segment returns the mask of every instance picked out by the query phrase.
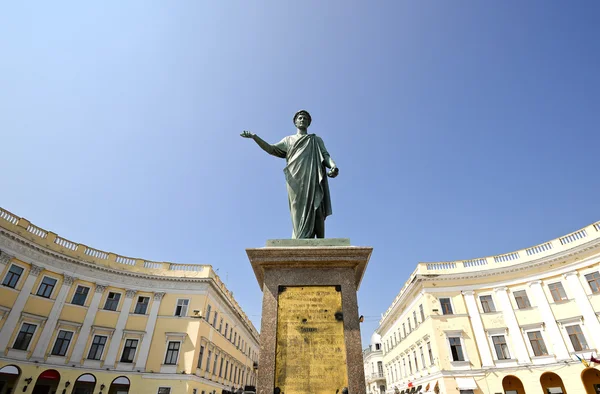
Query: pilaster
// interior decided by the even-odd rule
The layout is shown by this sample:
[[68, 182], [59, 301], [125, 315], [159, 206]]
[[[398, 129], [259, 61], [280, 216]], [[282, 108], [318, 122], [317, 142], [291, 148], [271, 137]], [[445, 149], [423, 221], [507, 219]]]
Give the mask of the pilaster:
[[482, 321], [473, 291], [463, 291], [462, 293], [465, 301], [475, 336], [475, 338], [479, 351], [481, 357], [482, 367], [493, 367], [494, 365], [493, 359]]
[[145, 330], [146, 332], [143, 337], [142, 342], [140, 346], [139, 353], [136, 363], [136, 369], [145, 369], [148, 356], [153, 336], [154, 329], [156, 324], [160, 303], [166, 293], [159, 292], [154, 294], [153, 301], [150, 311]]

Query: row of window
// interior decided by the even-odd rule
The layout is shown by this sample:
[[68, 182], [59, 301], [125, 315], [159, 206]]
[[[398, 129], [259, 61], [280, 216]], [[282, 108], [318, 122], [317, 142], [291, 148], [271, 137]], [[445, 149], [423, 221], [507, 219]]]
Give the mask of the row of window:
[[[586, 339], [579, 325], [570, 325], [565, 328], [572, 346], [575, 351], [583, 351], [589, 349]], [[534, 356], [538, 357], [549, 355], [541, 331], [528, 331], [527, 336]], [[491, 338], [493, 347], [498, 360], [509, 360], [511, 358], [505, 335], [492, 335]], [[452, 361], [465, 361], [465, 357], [461, 337], [450, 337], [448, 338], [452, 359]]]
[[201, 370], [204, 369], [208, 373], [225, 379], [233, 384], [244, 384], [245, 382], [244, 378], [249, 378], [251, 386], [254, 382], [254, 376], [250, 373], [248, 377], [245, 376], [245, 369], [241, 366], [239, 366], [223, 354], [215, 352], [211, 349], [206, 349], [204, 345], [201, 344], [198, 359], [197, 368]]
[[[568, 299], [564, 288], [562, 282], [556, 282], [548, 285], [549, 290], [554, 302], [566, 301]], [[531, 306], [526, 290], [513, 291], [513, 296], [518, 309], [523, 309], [530, 308]], [[600, 293], [600, 272], [594, 272], [586, 275], [584, 275], [591, 289], [592, 293]], [[491, 295], [483, 295], [479, 297], [482, 309], [484, 313], [496, 312], [496, 308]], [[442, 312], [445, 315], [453, 314], [453, 310], [450, 298], [439, 298]]]
[[[417, 312], [415, 309], [412, 313], [412, 320], [411, 316], [407, 317], [407, 321], [404, 323], [402, 323], [402, 331], [398, 327], [398, 332], [394, 331], [384, 343], [384, 351], [389, 352], [392, 348], [398, 344], [418, 327], [420, 323], [425, 322], [425, 316], [424, 309], [421, 303], [418, 308], [419, 310], [419, 315], [421, 320], [419, 321], [417, 317]], [[413, 326], [413, 321], [414, 323], [414, 329]]]
[[[36, 324], [23, 323], [12, 348], [27, 351], [37, 328]], [[54, 344], [51, 351], [51, 355], [56, 356], [66, 356], [73, 337], [74, 332], [66, 330], [59, 330]], [[94, 335], [87, 358], [91, 360], [101, 360], [108, 337], [104, 335]], [[138, 339], [126, 339], [120, 362], [129, 363], [133, 363], [138, 344]]]
[[[419, 362], [417, 356], [417, 351], [415, 347], [411, 355], [409, 351], [407, 357], [401, 357], [402, 365], [399, 360], [397, 364], [393, 364], [387, 368], [388, 378], [392, 382], [400, 380], [401, 376], [406, 377], [414, 373], [419, 371]], [[427, 366], [423, 346], [418, 347], [421, 365], [421, 369], [425, 369]], [[429, 359], [429, 365], [433, 365], [434, 361], [432, 352], [431, 343], [427, 341], [426, 345]], [[412, 369], [414, 364], [414, 370]]]
[[219, 314], [216, 310], [212, 312], [212, 307], [208, 303], [205, 315], [206, 321], [210, 324], [221, 334], [227, 339], [243, 353], [249, 357], [252, 361], [257, 361], [258, 353], [253, 350], [243, 338], [241, 334], [240, 335], [233, 329], [233, 325], [230, 329], [229, 323], [224, 321], [223, 317], [219, 318]]

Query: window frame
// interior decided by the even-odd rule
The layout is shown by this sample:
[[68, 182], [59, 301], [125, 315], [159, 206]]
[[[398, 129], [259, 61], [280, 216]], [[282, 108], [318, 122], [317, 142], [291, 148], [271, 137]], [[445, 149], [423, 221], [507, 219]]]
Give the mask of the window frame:
[[[121, 363], [125, 363], [130, 364], [134, 363], [139, 345], [140, 342], [138, 338], [124, 338], [125, 340], [119, 361]], [[130, 361], [126, 359], [126, 360], [123, 359], [127, 350], [129, 350], [128, 355], [130, 356], [131, 360]], [[135, 341], [135, 347], [127, 346], [127, 341]], [[131, 349], [133, 349], [133, 354], [131, 357]]]
[[[174, 316], [181, 317], [186, 317], [188, 316], [188, 312], [191, 300], [188, 298], [179, 298], [176, 300], [176, 304], [174, 312]], [[187, 304], [183, 305], [179, 305], [180, 301], [187, 301]], [[185, 306], [185, 313], [181, 313], [184, 309]], [[179, 310], [179, 315], [178, 312], [178, 308]]]
[[[115, 312], [118, 311], [122, 297], [123, 293], [122, 292], [114, 291], [109, 291], [106, 297], [102, 310], [107, 311], [111, 311]], [[118, 299], [116, 300], [116, 304], [115, 309], [111, 309], [107, 308], [107, 307], [109, 303], [113, 304], [115, 300], [114, 299], [110, 299], [110, 294], [118, 295]]]
[[425, 316], [423, 304], [420, 304], [419, 307], [419, 309], [422, 321], [423, 323], [425, 320]]
[[[37, 296], [48, 299], [51, 299], [53, 293], [56, 288], [59, 281], [59, 278], [54, 277], [50, 275], [44, 274], [41, 279], [38, 286], [37, 290], [35, 294]], [[49, 285], [44, 283], [44, 279], [48, 279], [53, 280], [55, 281], [51, 288], [50, 293], [46, 296], [45, 294]], [[46, 286], [43, 293], [41, 295], [40, 293], [42, 286]]]
[[[589, 343], [587, 340], [586, 336], [581, 327], [581, 324], [577, 323], [573, 324], [569, 324], [564, 326], [564, 329], [567, 336], [569, 340], [570, 345], [574, 352], [583, 352], [588, 351], [590, 350]], [[581, 346], [582, 344], [580, 338], [577, 337], [579, 344], [581, 348], [580, 350], [576, 349], [571, 336], [572, 334], [569, 333], [569, 328], [573, 328], [571, 327], [577, 327], [578, 330], [582, 337], [585, 342], [585, 347]], [[577, 333], [573, 334], [577, 336]]]
[[[497, 312], [497, 311], [494, 300], [492, 294], [482, 294], [478, 296], [480, 305], [481, 305], [482, 313], [493, 313]], [[485, 299], [486, 300], [482, 299], [485, 297], [489, 297], [489, 300]]]
[[[536, 329], [531, 329], [524, 332], [528, 340], [529, 346], [531, 350], [533, 356], [531, 357], [543, 357], [550, 356], [550, 354], [548, 350], [548, 348], [545, 343], [546, 341], [541, 328], [534, 328]], [[541, 343], [545, 351], [545, 354], [541, 354], [537, 355], [532, 340], [530, 336], [530, 334], [534, 334], [536, 333], [540, 334], [539, 335], [539, 339], [536, 339], [536, 342], [538, 342], [538, 348], [539, 346], [539, 342], [541, 339]]]
[[[164, 386], [160, 386], [158, 389], [157, 394], [171, 394], [171, 387]], [[167, 390], [169, 391], [164, 391]]]
[[[9, 288], [16, 289], [17, 289], [18, 286], [20, 282], [23, 277], [27, 267], [22, 265], [11, 262], [2, 281], [2, 285]], [[5, 283], [9, 274], [13, 274], [11, 276], [11, 280], [14, 275], [17, 275], [9, 270], [13, 267], [16, 267], [21, 269], [22, 270], [13, 286], [9, 286], [11, 285]]]
[[[520, 310], [528, 309], [532, 307], [529, 297], [526, 290], [524, 289], [520, 289], [522, 290], [517, 290], [512, 292], [513, 297], [517, 306], [517, 309]], [[522, 308], [519, 299], [524, 300], [525, 304]], [[524, 297], [521, 296], [520, 293], [524, 293]], [[519, 293], [519, 296], [517, 296], [517, 293]]]
[[[12, 346], [11, 345], [11, 349], [19, 350], [24, 351], [29, 351], [29, 347], [30, 347], [34, 337], [39, 327], [39, 324], [32, 323], [28, 321], [23, 321], [20, 326], [19, 331], [18, 331]], [[29, 326], [33, 326], [34, 328], [33, 332], [30, 333], [28, 332], [25, 333], [24, 336], [30, 335], [28, 339], [28, 341], [24, 349], [20, 347], [15, 347], [15, 346], [19, 340], [19, 337], [23, 331], [23, 327], [26, 323]], [[22, 343], [23, 339], [21, 339]]]
[[[598, 271], [594, 271], [586, 274], [584, 274], [584, 276], [592, 293], [592, 294], [596, 294], [600, 293], [600, 272]], [[587, 276], [594, 276], [594, 278], [590, 280]], [[594, 283], [594, 285], [591, 284]]]
[[[549, 289], [551, 295], [554, 302], [555, 303], [566, 301], [568, 300], [568, 298], [564, 287], [561, 281], [550, 283], [548, 285], [548, 291]], [[555, 295], [555, 291], [556, 291], [558, 296], [559, 296], [559, 300]], [[554, 288], [551, 286], [557, 286], [558, 285], [559, 286]], [[564, 299], [563, 297], [564, 294]]]
[[[54, 343], [50, 352], [50, 356], [59, 357], [64, 357], [68, 354], [71, 343], [75, 334], [75, 331], [62, 329], [58, 329], [58, 332], [55, 338], [55, 339]], [[61, 332], [67, 332], [71, 334], [71, 338], [69, 338], [69, 340], [65, 350], [64, 354], [55, 354], [54, 351], [56, 347], [59, 340], [61, 340], [62, 341], [61, 346], [64, 345], [64, 338], [59, 338], [59, 336]]]
[[[179, 357], [181, 352], [181, 346], [182, 342], [181, 340], [177, 340], [171, 341], [173, 340], [168, 340], [167, 343], [164, 359], [163, 365], [173, 365], [177, 366], [178, 364]], [[169, 356], [169, 352], [172, 352], [176, 350], [177, 352], [177, 356], [175, 362], [176, 363], [167, 363], [167, 357]], [[177, 343], [178, 345], [177, 349], [169, 349], [169, 347], [171, 343]]]
[[204, 354], [205, 347], [204, 345], [200, 345], [199, 355], [197, 363], [197, 369], [201, 369], [202, 365], [202, 361]]
[[[108, 335], [106, 335], [94, 334], [92, 338], [92, 342], [88, 351], [88, 354], [86, 358], [88, 360], [92, 360], [97, 361], [102, 360], [102, 358], [106, 349], [106, 345], [108, 342]], [[90, 358], [90, 356], [92, 352], [93, 347], [96, 346], [96, 354], [100, 345], [102, 346], [102, 350], [99, 356], [99, 358]], [[105, 338], [104, 343], [100, 344], [98, 344], [94, 343], [96, 337]]]
[[[133, 314], [140, 315], [147, 315], [148, 309], [149, 303], [150, 305], [150, 298], [151, 297], [147, 296], [138, 295], [138, 298], [134, 307], [134, 308]], [[138, 306], [140, 305], [144, 305], [144, 309], [143, 313], [142, 313], [138, 311]], [[142, 299], [146, 299], [149, 300], [145, 303], [141, 303], [138, 301], [142, 298]]]
[[[494, 334], [490, 335], [491, 342], [494, 349], [495, 350], [496, 360], [500, 361], [511, 360], [511, 353], [509, 348], [507, 339], [505, 333], [499, 334]], [[497, 343], [495, 338], [502, 338], [502, 342]], [[502, 354], [498, 351], [500, 350]]]
[[[75, 289], [75, 290], [71, 299], [71, 303], [72, 305], [85, 306], [91, 287], [80, 284], [78, 284]], [[82, 295], [77, 293], [78, 288], [88, 289], [87, 290], [83, 299], [83, 303], [79, 304], [79, 303], [74, 302], [77, 295]]]
[[[440, 304], [440, 308], [442, 312], [442, 315], [454, 315], [454, 309], [452, 299], [452, 297], [439, 297], [438, 300]], [[450, 309], [448, 314], [446, 311], [444, 307], [444, 302], [443, 304], [442, 300], [448, 300], [448, 305]]]

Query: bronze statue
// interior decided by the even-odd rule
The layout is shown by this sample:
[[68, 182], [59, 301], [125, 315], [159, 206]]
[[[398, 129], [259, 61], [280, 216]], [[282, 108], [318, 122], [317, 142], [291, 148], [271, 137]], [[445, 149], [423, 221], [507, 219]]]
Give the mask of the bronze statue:
[[[286, 159], [287, 164], [284, 170], [287, 186], [289, 205], [293, 227], [292, 239], [309, 238], [325, 238], [325, 218], [332, 214], [330, 195], [327, 177], [335, 178], [338, 174], [339, 170], [327, 151], [322, 139], [316, 135], [307, 133], [307, 128], [311, 125], [311, 115], [306, 110], [300, 110], [294, 116], [293, 120], [297, 130], [296, 134], [284, 138], [278, 143], [271, 145], [263, 140], [255, 134], [244, 130], [240, 135], [245, 138], [251, 138], [266, 152], [274, 156]], [[325, 168], [331, 169], [328, 173]]]

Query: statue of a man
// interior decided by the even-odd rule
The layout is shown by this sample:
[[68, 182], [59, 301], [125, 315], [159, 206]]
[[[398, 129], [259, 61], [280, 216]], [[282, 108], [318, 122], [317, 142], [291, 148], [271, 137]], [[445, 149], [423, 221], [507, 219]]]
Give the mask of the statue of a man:
[[[338, 174], [339, 170], [327, 151], [322, 139], [314, 134], [308, 134], [307, 130], [311, 122], [311, 116], [307, 111], [301, 110], [295, 114], [293, 120], [297, 130], [296, 134], [284, 138], [278, 143], [271, 145], [263, 140], [255, 134], [248, 131], [241, 132], [241, 136], [245, 138], [251, 138], [265, 151], [274, 156], [286, 159], [287, 164], [284, 170], [287, 186], [289, 205], [293, 227], [292, 239], [309, 238], [325, 238], [325, 218], [332, 214], [331, 203], [327, 177], [335, 178]], [[325, 168], [331, 169], [328, 173]]]

